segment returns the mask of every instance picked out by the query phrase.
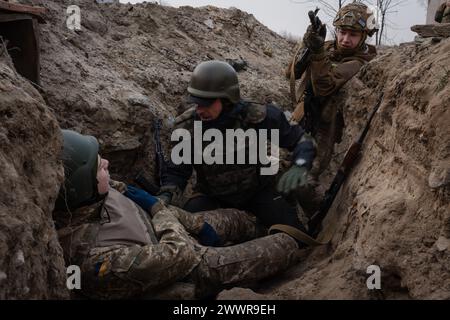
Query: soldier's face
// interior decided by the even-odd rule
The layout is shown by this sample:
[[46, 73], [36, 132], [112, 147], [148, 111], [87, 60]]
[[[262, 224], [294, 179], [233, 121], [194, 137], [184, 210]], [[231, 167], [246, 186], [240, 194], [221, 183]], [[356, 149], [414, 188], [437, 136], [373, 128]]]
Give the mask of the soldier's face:
[[109, 185], [110, 177], [108, 168], [109, 166], [109, 161], [100, 157], [100, 155], [98, 155], [98, 161], [97, 180], [98, 184], [97, 185], [98, 193], [101, 195], [106, 194], [109, 190]]
[[357, 47], [361, 40], [363, 36], [362, 32], [360, 32], [352, 30], [338, 29], [337, 32], [337, 40], [340, 47], [346, 49], [354, 49]]
[[216, 99], [210, 106], [197, 106], [196, 111], [197, 114], [202, 121], [209, 121], [217, 119], [221, 113], [223, 108], [222, 104], [220, 99]]

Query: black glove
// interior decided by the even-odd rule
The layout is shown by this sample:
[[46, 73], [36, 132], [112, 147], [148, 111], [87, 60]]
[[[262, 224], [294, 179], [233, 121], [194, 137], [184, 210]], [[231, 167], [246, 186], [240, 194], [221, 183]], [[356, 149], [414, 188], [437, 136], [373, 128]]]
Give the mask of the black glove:
[[322, 24], [320, 24], [320, 26], [317, 31], [315, 30], [314, 29], [312, 25], [309, 26], [306, 33], [305, 34], [303, 40], [304, 46], [308, 48], [314, 53], [319, 53], [323, 48], [326, 36], [326, 25]]

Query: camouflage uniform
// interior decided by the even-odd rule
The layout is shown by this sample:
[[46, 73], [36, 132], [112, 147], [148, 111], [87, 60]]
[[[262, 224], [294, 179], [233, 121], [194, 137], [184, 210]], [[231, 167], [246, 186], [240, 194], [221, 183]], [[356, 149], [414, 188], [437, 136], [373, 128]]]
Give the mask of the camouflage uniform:
[[321, 196], [316, 189], [320, 175], [328, 168], [334, 149], [334, 145], [341, 142], [344, 125], [344, 111], [342, 109], [341, 88], [358, 73], [362, 66], [371, 60], [376, 56], [376, 48], [365, 43], [367, 37], [373, 36], [376, 31], [375, 17], [372, 11], [364, 4], [360, 2], [354, 2], [346, 5], [339, 10], [332, 24], [339, 33], [340, 30], [357, 32], [361, 34], [359, 42], [354, 49], [345, 48], [340, 46], [337, 39], [333, 41], [325, 41], [326, 30], [319, 20], [317, 28], [309, 27], [303, 39], [304, 48], [308, 48], [310, 52], [306, 59], [296, 60], [298, 55], [294, 55], [286, 72], [286, 76], [291, 79], [291, 91], [295, 88], [295, 79], [299, 79], [305, 71], [302, 81], [297, 93], [301, 95], [300, 101], [296, 98], [297, 107], [294, 114], [294, 120], [300, 120], [302, 114], [301, 124], [317, 141], [317, 157], [312, 170], [308, 186], [300, 190], [302, 197], [298, 197], [304, 210], [312, 214], [319, 203]]
[[436, 22], [443, 23], [450, 23], [450, 6], [447, 5], [447, 2], [443, 2], [445, 3], [441, 4], [436, 12], [435, 19]]
[[192, 236], [196, 235], [202, 227], [205, 221], [213, 226], [223, 241], [242, 242], [250, 240], [262, 235], [266, 231], [255, 223], [255, 218], [243, 212], [232, 210], [209, 212], [193, 215], [175, 207], [165, 207], [161, 202], [153, 206], [151, 216], [117, 190], [111, 189], [105, 199], [90, 206], [80, 208], [72, 212], [55, 212], [54, 217], [67, 264], [80, 266], [82, 273], [82, 293], [90, 298], [103, 299], [117, 299], [143, 296], [156, 297], [158, 292], [178, 281], [187, 279], [195, 283], [197, 297], [203, 297], [216, 292], [227, 285], [245, 284], [250, 281], [264, 278], [285, 269], [295, 261], [298, 246], [292, 238], [285, 234], [276, 234], [229, 247], [211, 248], [199, 245]]
[[[248, 211], [256, 215], [266, 227], [276, 224], [287, 224], [299, 228], [303, 228], [298, 220], [296, 210], [285, 202], [273, 187], [275, 183], [275, 176], [266, 176], [260, 175], [261, 164], [217, 164], [209, 165], [203, 164], [195, 165], [185, 164], [177, 165], [169, 163], [167, 170], [163, 176], [161, 192], [180, 192], [185, 189], [187, 182], [195, 169], [197, 181], [193, 191], [197, 194], [206, 195], [211, 206], [202, 205], [191, 210], [188, 203], [185, 208], [190, 211], [194, 212], [216, 208], [236, 208]], [[306, 167], [311, 168], [312, 162], [315, 156], [315, 148], [312, 142], [303, 140], [304, 132], [300, 126], [291, 126], [282, 111], [272, 105], [260, 105], [241, 101], [236, 104], [226, 106], [218, 120], [203, 122], [203, 131], [212, 128], [220, 130], [224, 133], [226, 129], [257, 129], [267, 129], [269, 138], [271, 129], [279, 129], [279, 146], [293, 152], [293, 162], [300, 158], [304, 159]], [[194, 127], [194, 121], [200, 121], [193, 107], [187, 111], [176, 120], [177, 125], [192, 132]], [[246, 158], [248, 159], [249, 150], [246, 142]], [[207, 146], [205, 142], [201, 151]], [[195, 158], [192, 153], [191, 159]], [[234, 150], [239, 149], [235, 146]]]
[[339, 110], [333, 98], [348, 81], [357, 74], [361, 67], [376, 56], [376, 48], [365, 43], [366, 39], [374, 35], [377, 29], [374, 13], [364, 4], [360, 2], [352, 2], [340, 8], [332, 24], [338, 30], [349, 30], [361, 33], [361, 39], [354, 49], [340, 47], [338, 40], [325, 42], [326, 30], [321, 23], [317, 30], [310, 26], [303, 39], [304, 45], [309, 48], [311, 54], [307, 60], [295, 61], [296, 55], [291, 61], [286, 74], [291, 79], [291, 69], [294, 73], [292, 78], [299, 79], [302, 70], [307, 70], [306, 75], [301, 87], [305, 89], [304, 96], [305, 116], [300, 124], [315, 137], [318, 145], [318, 155], [312, 175], [317, 177], [328, 167], [335, 143], [340, 142], [344, 125], [343, 110]]
[[[363, 45], [361, 49], [346, 52], [337, 48], [335, 41], [326, 41], [324, 47], [324, 52], [311, 55], [310, 64], [311, 75], [307, 82], [304, 100], [313, 106], [313, 116], [314, 128], [310, 128], [318, 144], [317, 155], [317, 160], [312, 174], [318, 176], [327, 166], [331, 159], [334, 144], [340, 142], [344, 125], [343, 110], [339, 110], [336, 103], [333, 98], [344, 85], [359, 72], [362, 66], [373, 59], [376, 55], [376, 47], [369, 45]], [[292, 60], [286, 72], [286, 76], [290, 78], [292, 63], [297, 63]], [[299, 79], [298, 71], [300, 66], [294, 67], [296, 79]], [[303, 120], [302, 126], [306, 127], [308, 126]]]

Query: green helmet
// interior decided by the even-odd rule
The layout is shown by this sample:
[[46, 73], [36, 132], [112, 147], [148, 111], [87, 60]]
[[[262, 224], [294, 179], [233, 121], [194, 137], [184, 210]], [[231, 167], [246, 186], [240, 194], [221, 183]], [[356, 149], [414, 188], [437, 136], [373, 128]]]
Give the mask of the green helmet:
[[58, 198], [54, 207], [58, 210], [66, 211], [71, 209], [75, 209], [92, 202], [96, 200], [98, 196], [96, 174], [97, 176], [98, 157], [99, 145], [97, 139], [92, 136], [86, 136], [70, 130], [62, 130], [64, 143], [63, 152], [63, 159], [65, 178], [64, 183], [60, 190]]
[[194, 69], [188, 89], [191, 96], [208, 99], [223, 98], [227, 99], [233, 103], [239, 102], [240, 98], [240, 92], [237, 74], [233, 67], [228, 64], [228, 63], [220, 61], [209, 61], [201, 63]]
[[356, 31], [360, 31], [371, 37], [377, 30], [377, 25], [376, 18], [374, 14], [371, 9], [364, 4], [354, 2], [356, 3], [351, 3], [341, 8], [338, 12], [334, 20], [333, 24], [336, 28], [356, 30]]

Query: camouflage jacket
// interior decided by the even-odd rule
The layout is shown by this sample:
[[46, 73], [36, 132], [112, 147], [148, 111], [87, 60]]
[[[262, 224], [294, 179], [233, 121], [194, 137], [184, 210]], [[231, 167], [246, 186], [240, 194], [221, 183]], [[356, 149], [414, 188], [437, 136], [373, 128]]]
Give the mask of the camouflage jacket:
[[[309, 81], [312, 87], [314, 95], [324, 97], [332, 95], [337, 91], [357, 73], [363, 65], [373, 59], [376, 55], [376, 47], [369, 45], [364, 45], [363, 48], [355, 52], [347, 52], [337, 49], [335, 41], [326, 41], [324, 47], [324, 52], [319, 54], [312, 54], [310, 59], [311, 77]], [[292, 63], [298, 63], [292, 60], [286, 72], [287, 77], [289, 78]], [[295, 67], [296, 79], [300, 78], [297, 73], [298, 67]]]
[[[176, 165], [170, 161], [162, 180], [162, 191], [184, 190], [189, 179], [195, 169], [197, 177], [197, 183], [194, 190], [215, 198], [231, 207], [238, 208], [260, 190], [274, 181], [274, 176], [264, 176], [260, 174], [261, 163], [252, 164], [247, 160], [245, 164], [214, 164], [208, 165], [203, 162], [199, 164], [184, 164]], [[226, 114], [222, 114], [220, 120], [202, 125], [204, 130], [212, 128], [217, 129], [223, 132], [227, 129], [255, 129], [259, 137], [259, 129], [267, 129], [267, 138], [271, 138], [271, 130], [279, 129], [279, 146], [293, 152], [293, 162], [303, 158], [306, 167], [311, 168], [315, 154], [315, 147], [312, 142], [304, 140], [304, 130], [298, 125], [294, 126], [290, 125], [282, 111], [273, 105], [259, 105], [242, 101], [233, 107], [232, 111]], [[190, 109], [184, 114], [180, 116], [180, 121], [176, 121], [179, 125], [192, 132], [194, 127], [194, 121], [199, 121], [194, 109]], [[246, 159], [248, 159], [249, 151], [248, 152], [249, 143], [246, 143]], [[203, 143], [202, 153], [206, 148], [208, 143]], [[224, 154], [228, 153], [224, 145]], [[233, 150], [238, 150], [236, 143]]]
[[436, 22], [443, 23], [450, 23], [450, 6], [447, 5], [445, 1], [443, 4], [441, 4], [436, 12], [435, 19]]

